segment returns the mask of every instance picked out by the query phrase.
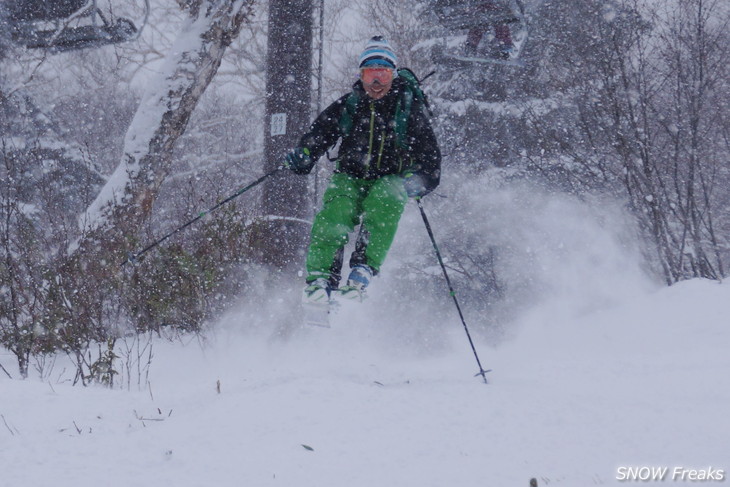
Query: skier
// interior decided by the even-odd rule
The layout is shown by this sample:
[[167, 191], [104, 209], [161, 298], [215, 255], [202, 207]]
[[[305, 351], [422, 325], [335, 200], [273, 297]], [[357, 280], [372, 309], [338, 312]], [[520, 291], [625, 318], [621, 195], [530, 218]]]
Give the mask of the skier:
[[488, 56], [500, 59], [509, 59], [514, 51], [514, 45], [509, 24], [513, 21], [514, 14], [509, 6], [505, 5], [501, 1], [489, 0], [482, 0], [476, 7], [479, 18], [492, 18], [495, 20], [480, 23], [471, 27], [468, 32], [465, 48], [465, 54], [468, 56], [474, 56], [479, 54], [478, 47], [484, 35], [493, 24], [494, 32], [494, 44], [489, 48]]
[[[353, 86], [352, 92], [341, 97], [322, 112], [300, 140], [298, 146], [285, 157], [284, 166], [299, 174], [308, 174], [318, 159], [341, 139], [335, 170], [323, 197], [323, 206], [314, 219], [306, 262], [306, 285], [303, 298], [306, 304], [326, 304], [336, 289], [343, 297], [360, 300], [372, 277], [378, 274], [393, 240], [408, 197], [419, 198], [429, 193], [439, 184], [441, 154], [424, 105], [414, 94], [404, 71], [398, 72], [396, 56], [387, 40], [377, 35], [370, 39], [359, 58], [360, 78]], [[358, 247], [350, 259], [350, 273], [346, 285], [339, 289], [339, 253], [357, 224], [361, 225]]]

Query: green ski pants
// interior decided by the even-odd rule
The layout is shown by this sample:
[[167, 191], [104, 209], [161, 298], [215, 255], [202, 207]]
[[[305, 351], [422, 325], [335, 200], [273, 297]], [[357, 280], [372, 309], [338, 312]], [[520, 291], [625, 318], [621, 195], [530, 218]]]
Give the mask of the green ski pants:
[[307, 270], [307, 282], [322, 277], [327, 278], [331, 276], [333, 263], [338, 249], [346, 245], [350, 234], [359, 222], [369, 234], [365, 254], [367, 264], [377, 272], [383, 263], [394, 239], [399, 221], [408, 199], [401, 176], [395, 175], [388, 175], [375, 180], [367, 180], [354, 178], [346, 174], [338, 173], [333, 175], [323, 197], [323, 206], [314, 219], [306, 264]]

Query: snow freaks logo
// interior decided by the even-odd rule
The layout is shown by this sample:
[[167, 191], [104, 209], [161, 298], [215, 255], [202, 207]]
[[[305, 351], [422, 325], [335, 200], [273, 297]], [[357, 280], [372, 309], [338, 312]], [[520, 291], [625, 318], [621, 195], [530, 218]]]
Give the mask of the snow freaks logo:
[[723, 482], [726, 478], [726, 474], [724, 470], [711, 467], [698, 469], [681, 467], [630, 467], [621, 466], [617, 468], [616, 480], [624, 482], [660, 482], [664, 481], [705, 482], [713, 482], [711, 481]]

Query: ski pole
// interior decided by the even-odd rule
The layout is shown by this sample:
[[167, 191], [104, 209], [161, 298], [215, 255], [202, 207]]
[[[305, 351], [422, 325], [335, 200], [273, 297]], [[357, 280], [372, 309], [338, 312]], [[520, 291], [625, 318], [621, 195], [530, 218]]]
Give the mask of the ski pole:
[[419, 209], [428, 234], [449, 289], [450, 294], [454, 302], [465, 331], [476, 361], [479, 367], [479, 372], [475, 375], [480, 375], [487, 384], [486, 373], [492, 370], [484, 370], [482, 366], [473, 341], [451, 282], [433, 233], [432, 228], [427, 217], [420, 198], [417, 198], [416, 201]]
[[128, 258], [119, 266], [123, 266], [129, 262], [133, 262], [138, 258], [150, 250], [154, 248], [172, 236], [181, 231], [222, 206], [231, 201], [262, 182], [266, 179], [282, 169], [281, 166], [265, 174], [253, 182], [239, 190], [209, 209], [200, 213], [194, 218], [149, 245], [137, 253], [129, 253]]

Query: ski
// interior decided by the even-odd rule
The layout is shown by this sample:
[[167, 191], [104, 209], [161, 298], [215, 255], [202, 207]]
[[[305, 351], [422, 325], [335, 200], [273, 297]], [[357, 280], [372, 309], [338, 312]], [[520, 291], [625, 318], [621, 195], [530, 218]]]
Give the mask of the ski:
[[517, 67], [525, 67], [526, 63], [520, 59], [506, 59], [488, 58], [464, 56], [444, 54], [442, 60], [443, 63], [461, 67], [472, 66], [475, 64], [490, 64]]
[[328, 300], [321, 302], [313, 302], [303, 301], [302, 305], [303, 313], [303, 321], [305, 325], [324, 328], [331, 328], [330, 319], [336, 314], [340, 307], [348, 303], [360, 303], [364, 301], [366, 294], [360, 290], [350, 286], [345, 286], [338, 289], [332, 290]]
[[330, 328], [330, 318], [332, 303], [330, 302], [323, 303], [302, 303], [303, 317], [303, 322], [305, 326], [310, 327]]

